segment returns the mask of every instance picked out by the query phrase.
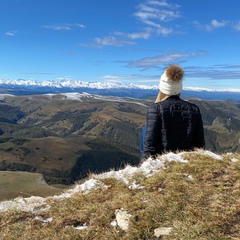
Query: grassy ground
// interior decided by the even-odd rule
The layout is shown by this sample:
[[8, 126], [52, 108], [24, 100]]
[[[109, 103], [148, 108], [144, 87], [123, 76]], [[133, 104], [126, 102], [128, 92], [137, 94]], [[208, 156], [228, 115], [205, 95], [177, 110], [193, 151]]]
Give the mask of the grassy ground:
[[[27, 212], [6, 212], [0, 214], [0, 239], [53, 239], [116, 240], [149, 240], [158, 239], [153, 235], [155, 229], [161, 227], [172, 228], [170, 234], [157, 238], [159, 239], [176, 240], [240, 240], [240, 155], [225, 155], [223, 160], [216, 160], [209, 156], [193, 153], [185, 153], [184, 157], [189, 163], [180, 163], [172, 162], [167, 164], [165, 169], [161, 170], [150, 177], [140, 174], [134, 176], [135, 183], [142, 187], [133, 190], [125, 184], [112, 178], [106, 178], [101, 181], [109, 187], [92, 191], [88, 194], [78, 193], [67, 199], [48, 201], [51, 207], [48, 211], [39, 213]], [[118, 227], [111, 225], [115, 218], [115, 210], [124, 208], [131, 216], [128, 231], [124, 231]], [[86, 228], [76, 229], [77, 226], [86, 226]]]
[[0, 201], [7, 200], [21, 196], [24, 197], [28, 197], [34, 195], [38, 196], [45, 197], [59, 193], [62, 191], [61, 189], [47, 185], [43, 180], [41, 174], [30, 173], [26, 172], [18, 172], [4, 171], [0, 171]]

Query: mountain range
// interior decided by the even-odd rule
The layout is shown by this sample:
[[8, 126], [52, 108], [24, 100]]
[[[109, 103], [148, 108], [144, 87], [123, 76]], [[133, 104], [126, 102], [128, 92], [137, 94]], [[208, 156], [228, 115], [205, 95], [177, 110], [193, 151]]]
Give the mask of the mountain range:
[[[147, 86], [149, 85], [128, 84], [124, 84], [117, 82], [95, 82], [73, 81], [62, 79], [64, 80], [58, 81], [47, 80], [45, 81], [39, 82], [31, 80], [20, 79], [14, 80], [10, 80], [0, 79], [0, 93], [7, 93], [17, 95], [23, 95], [42, 94], [46, 93], [81, 92], [86, 92], [90, 93], [110, 96], [127, 97], [141, 98], [152, 97], [156, 96], [158, 89], [158, 85]], [[204, 88], [197, 88], [185, 87], [182, 92], [182, 96], [188, 98], [197, 98], [211, 100], [225, 100], [238, 101], [239, 99], [240, 89], [226, 89], [216, 90]]]

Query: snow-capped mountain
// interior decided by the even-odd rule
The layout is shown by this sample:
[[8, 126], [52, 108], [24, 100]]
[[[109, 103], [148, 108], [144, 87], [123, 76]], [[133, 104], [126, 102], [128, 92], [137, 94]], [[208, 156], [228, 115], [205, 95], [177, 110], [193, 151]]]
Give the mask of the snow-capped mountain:
[[[26, 95], [35, 94], [67, 92], [88, 92], [94, 94], [118, 96], [119, 97], [133, 97], [135, 98], [152, 97], [156, 96], [158, 89], [158, 85], [153, 85], [149, 86], [147, 85], [129, 84], [125, 84], [117, 82], [95, 82], [73, 81], [64, 79], [59, 81], [48, 80], [40, 82], [32, 80], [19, 79], [17, 80], [10, 80], [0, 79], [0, 93], [10, 93], [16, 95]], [[182, 95], [185, 97], [205, 99], [230, 100], [240, 100], [240, 89], [212, 89], [192, 87], [185, 87], [182, 92]]]
[[48, 80], [40, 82], [39, 82], [32, 80], [26, 80], [22, 79], [14, 80], [8, 80], [0, 79], [0, 85], [4, 86], [9, 85], [18, 86], [45, 87], [66, 88], [87, 88], [106, 89], [119, 88], [148, 89], [157, 89], [157, 86], [138, 85], [136, 84], [124, 84], [116, 82], [90, 82], [78, 81], [64, 80], [58, 81]]

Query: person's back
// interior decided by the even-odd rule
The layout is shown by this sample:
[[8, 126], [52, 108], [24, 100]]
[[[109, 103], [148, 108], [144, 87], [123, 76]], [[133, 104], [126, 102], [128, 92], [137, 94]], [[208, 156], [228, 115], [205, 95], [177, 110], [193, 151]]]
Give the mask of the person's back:
[[[195, 104], [183, 100], [178, 96], [183, 86], [176, 82], [172, 87], [171, 83], [166, 86], [160, 82], [161, 88], [164, 92], [159, 93], [158, 100], [148, 109], [147, 118], [147, 125], [142, 157], [145, 158], [165, 152], [169, 151], [186, 150], [191, 150], [195, 148], [201, 148], [205, 146], [203, 126], [200, 110]], [[179, 66], [174, 65], [174, 72], [176, 68], [177, 71], [182, 70]], [[166, 75], [162, 75], [161, 81], [163, 77], [169, 81]], [[159, 97], [161, 95], [165, 97]], [[182, 79], [182, 74], [180, 79]]]
[[161, 102], [156, 103], [148, 109], [148, 121], [144, 144], [143, 153], [143, 157], [147, 157], [149, 155], [154, 155], [169, 151], [184, 150], [191, 150], [195, 148], [200, 148], [205, 146], [204, 138], [204, 134], [203, 132], [201, 115], [199, 109], [196, 105], [181, 99], [177, 96], [172, 96]]

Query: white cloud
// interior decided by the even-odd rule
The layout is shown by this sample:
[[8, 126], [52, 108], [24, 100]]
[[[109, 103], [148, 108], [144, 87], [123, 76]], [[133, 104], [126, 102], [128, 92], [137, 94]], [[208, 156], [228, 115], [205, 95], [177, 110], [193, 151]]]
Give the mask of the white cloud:
[[178, 5], [168, 4], [167, 5], [166, 1], [146, 1], [145, 4], [139, 4], [138, 6], [138, 10], [134, 15], [141, 21], [145, 23], [148, 23], [148, 22], [151, 18], [153, 20], [166, 22], [167, 21], [171, 21], [173, 20], [181, 17], [180, 13], [177, 11], [175, 10], [180, 7]]
[[163, 1], [153, 0], [149, 0], [148, 3], [148, 4], [152, 5], [156, 5], [164, 7], [170, 7], [170, 6], [165, 0]]
[[15, 31], [9, 31], [5, 33], [5, 35], [15, 37], [17, 32]]
[[86, 26], [82, 24], [77, 24], [79, 23], [75, 24], [76, 26], [81, 28], [85, 28]]
[[160, 35], [161, 35], [165, 36], [170, 34], [174, 31], [173, 30], [172, 28], [167, 28], [159, 26], [156, 31], [157, 34]]
[[166, 1], [149, 0], [144, 3], [137, 5], [138, 11], [134, 13], [134, 15], [139, 21], [148, 26], [152, 28], [156, 29], [157, 34], [166, 35], [172, 33], [172, 29], [162, 25], [168, 22], [172, 21], [181, 17], [181, 15], [179, 11], [176, 10], [180, 7], [179, 5], [167, 3]]
[[156, 76], [148, 76], [137, 74], [134, 74], [130, 75], [125, 75], [127, 76], [119, 75], [107, 75], [100, 77], [105, 80], [110, 81], [118, 82], [127, 81], [132, 80], [130, 81], [137, 80], [141, 80], [139, 79], [143, 80], [150, 79], [152, 80], [156, 78]]
[[59, 31], [64, 30], [71, 30], [71, 29], [70, 25], [65, 24], [63, 25], [58, 24], [56, 25], [44, 25], [43, 27], [45, 28]]
[[[180, 6], [176, 4], [171, 4], [164, 0], [147, 0], [142, 3], [138, 4], [137, 8], [138, 10], [133, 14], [142, 24], [146, 25], [143, 31], [127, 33], [119, 31], [113, 32], [112, 36], [108, 36], [100, 38], [94, 38], [93, 43], [83, 44], [78, 44], [81, 46], [95, 47], [114, 46], [118, 47], [122, 46], [131, 45], [137, 44], [138, 43], [131, 41], [137, 39], [149, 39], [152, 33], [165, 36], [173, 32], [172, 28], [162, 25], [162, 23], [165, 23], [181, 17], [180, 12], [176, 11]], [[122, 38], [116, 38], [120, 36]]]
[[211, 26], [215, 28], [223, 27], [226, 26], [226, 22], [224, 21], [218, 21], [215, 19], [211, 21]]
[[146, 31], [131, 33], [115, 32], [114, 35], [121, 36], [125, 37], [129, 39], [148, 39], [151, 35], [151, 29], [149, 28], [145, 30]]
[[92, 46], [99, 47], [110, 46], [114, 46], [119, 47], [127, 45], [132, 45], [136, 44], [135, 42], [131, 41], [124, 40], [118, 39], [112, 36], [108, 36], [108, 37], [99, 38], [95, 38], [94, 41], [94, 43], [90, 44], [79, 44], [82, 46]]
[[195, 25], [198, 28], [203, 29], [207, 31], [211, 31], [218, 28], [221, 28], [229, 26], [230, 21], [229, 23], [229, 21], [225, 21], [223, 20], [221, 21], [214, 19], [208, 24], [205, 24], [205, 25], [198, 22], [199, 21], [194, 21], [192, 22], [194, 26]]
[[[131, 75], [127, 75], [123, 76], [117, 75], [107, 75], [100, 77], [105, 81], [110, 82], [114, 82], [120, 84], [132, 84], [135, 82], [139, 83], [138, 84], [138, 86], [140, 82], [141, 84], [146, 83], [148, 84], [151, 83], [159, 82], [159, 75], [156, 76], [156, 75], [149, 76], [137, 74], [133, 74]], [[148, 86], [143, 86], [141, 87], [145, 88]]]
[[60, 24], [46, 25], [42, 26], [45, 28], [59, 31], [65, 30], [65, 31], [69, 30], [73, 30], [71, 29], [76, 26], [77, 27], [84, 28], [86, 27], [82, 24], [76, 23], [78, 24]]
[[102, 76], [101, 78], [108, 81], [120, 82], [126, 80], [132, 79], [134, 77], [130, 76], [126, 76], [112, 75], [104, 75], [106, 76]]
[[215, 19], [213, 19], [209, 25], [206, 25], [206, 30], [210, 31], [217, 28], [221, 28], [226, 26], [227, 24], [227, 22], [225, 21], [219, 21]]
[[238, 31], [240, 31], [240, 21], [238, 22], [233, 24], [233, 28]]
[[185, 61], [188, 58], [193, 57], [204, 56], [208, 54], [205, 52], [186, 53], [178, 52], [171, 52], [171, 53], [163, 55], [159, 55], [151, 57], [147, 57], [142, 59], [130, 61], [127, 65], [129, 67], [134, 67], [141, 68], [145, 70], [147, 69], [154, 68], [162, 67], [162, 65], [166, 64], [177, 63], [181, 61]]
[[240, 78], [240, 74], [239, 69], [240, 69], [240, 65], [212, 65], [214, 66], [204, 67], [198, 67], [200, 66], [192, 67], [186, 67], [185, 70], [187, 76], [191, 78], [200, 78], [213, 80], [217, 80], [236, 79], [236, 80]]

